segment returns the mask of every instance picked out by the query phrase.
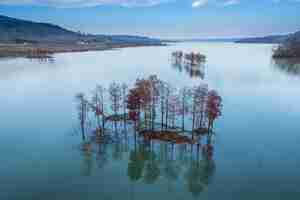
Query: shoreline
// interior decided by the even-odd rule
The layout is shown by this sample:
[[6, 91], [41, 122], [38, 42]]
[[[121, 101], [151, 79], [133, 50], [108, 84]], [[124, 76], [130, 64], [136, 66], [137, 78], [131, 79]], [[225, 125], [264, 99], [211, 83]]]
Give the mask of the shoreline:
[[162, 46], [168, 46], [164, 43], [158, 44], [109, 44], [101, 43], [79, 44], [60, 44], [48, 43], [42, 44], [20, 44], [10, 43], [12, 44], [6, 43], [0, 43], [0, 58], [52, 58], [54, 54], [63, 53], [81, 52], [96, 51], [103, 51], [123, 48], [134, 47], [139, 47]]

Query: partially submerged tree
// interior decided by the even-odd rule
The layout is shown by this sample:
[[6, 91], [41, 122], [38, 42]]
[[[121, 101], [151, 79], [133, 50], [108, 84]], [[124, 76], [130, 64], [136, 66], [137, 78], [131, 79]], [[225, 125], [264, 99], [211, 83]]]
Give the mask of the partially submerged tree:
[[[105, 122], [109, 120], [114, 122], [115, 130], [117, 130], [117, 121], [123, 121], [125, 130], [129, 120], [134, 122], [134, 131], [138, 130], [142, 134], [151, 132], [149, 139], [158, 138], [162, 140], [172, 141], [177, 143], [194, 143], [194, 133], [200, 135], [210, 133], [213, 126], [214, 121], [221, 115], [222, 101], [221, 97], [213, 90], [208, 92], [208, 86], [203, 84], [197, 86], [192, 89], [187, 87], [178, 90], [174, 88], [169, 84], [161, 80], [156, 76], [150, 76], [149, 78], [136, 80], [133, 88], [129, 90], [127, 84], [112, 83], [109, 88], [109, 98], [105, 99], [105, 90], [102, 86], [98, 86], [93, 94], [92, 102], [87, 101], [82, 93], [76, 97], [79, 101], [79, 117], [84, 140], [85, 138], [85, 132], [88, 113], [88, 109], [92, 110], [97, 123], [96, 133], [104, 134], [105, 126]], [[187, 128], [185, 124], [187, 116], [191, 116], [192, 126], [190, 132], [192, 132], [192, 139], [185, 136], [180, 137], [178, 128], [184, 132]], [[158, 134], [157, 126], [157, 119], [161, 121], [160, 132]], [[110, 109], [106, 109], [106, 105], [110, 105]], [[106, 104], [107, 99], [109, 103]]]
[[76, 95], [76, 98], [78, 102], [78, 117], [80, 122], [80, 126], [82, 135], [82, 139], [84, 142], [86, 138], [85, 133], [86, 125], [87, 121], [88, 109], [88, 104], [86, 99], [85, 98], [83, 93], [80, 93]]
[[185, 131], [185, 117], [188, 113], [189, 109], [189, 101], [191, 94], [191, 89], [187, 88], [189, 87], [183, 87], [179, 92], [179, 98], [181, 106], [180, 106], [178, 111], [181, 116], [181, 127], [182, 131]]
[[166, 82], [160, 80], [158, 84], [159, 94], [160, 113], [161, 115], [160, 114], [161, 122], [161, 130], [165, 129], [164, 128], [164, 122], [165, 114], [167, 109], [166, 104], [166, 99], [167, 87], [167, 83], [164, 83]]
[[176, 128], [175, 123], [177, 114], [179, 113], [179, 109], [180, 103], [178, 95], [175, 93], [173, 93], [173, 94], [169, 96], [168, 105], [168, 110], [171, 127], [172, 128]]
[[139, 91], [135, 88], [130, 90], [129, 89], [129, 93], [127, 99], [127, 108], [129, 111], [129, 119], [133, 121], [134, 121], [134, 130], [138, 129], [137, 128], [137, 122], [139, 122], [140, 116], [140, 112], [142, 101]]
[[126, 130], [127, 116], [127, 103], [128, 89], [128, 85], [124, 83], [122, 85], [122, 100], [123, 116], [124, 127]]
[[114, 120], [115, 130], [116, 130], [118, 115], [118, 113], [122, 105], [121, 103], [122, 97], [122, 89], [120, 84], [113, 82], [109, 87], [109, 91], [111, 103], [111, 110], [113, 111], [114, 115], [112, 117], [113, 122]]
[[221, 113], [222, 105], [222, 99], [215, 90], [212, 90], [208, 92], [207, 102], [206, 107], [206, 113], [208, 120], [208, 130], [209, 134], [210, 132], [213, 127], [214, 122], [220, 115], [221, 117], [222, 111]]
[[138, 79], [137, 81], [136, 79], [135, 88], [137, 93], [140, 98], [140, 111], [143, 111], [144, 119], [144, 124], [145, 128], [150, 129], [151, 115], [151, 99], [152, 101], [151, 94], [151, 84], [149, 80], [145, 79]]
[[208, 86], [206, 85], [200, 85], [195, 89], [196, 97], [196, 128], [201, 128], [205, 126], [205, 108], [207, 101], [208, 90]]
[[150, 92], [151, 98], [151, 129], [154, 130], [156, 115], [156, 108], [158, 103], [159, 97], [159, 91], [160, 81], [156, 75], [153, 75], [149, 77], [150, 84], [150, 88], [151, 94]]
[[94, 93], [92, 100], [93, 105], [98, 127], [99, 130], [102, 135], [104, 134], [105, 126], [105, 101], [104, 97], [105, 89], [103, 86], [99, 85], [97, 85], [95, 90]]

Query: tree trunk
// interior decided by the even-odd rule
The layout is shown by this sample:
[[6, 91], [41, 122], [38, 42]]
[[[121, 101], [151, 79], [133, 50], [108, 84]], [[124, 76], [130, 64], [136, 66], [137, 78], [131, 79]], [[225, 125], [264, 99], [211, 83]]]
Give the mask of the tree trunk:
[[184, 133], [185, 127], [185, 105], [184, 100], [183, 98], [183, 102], [182, 107], [183, 105], [182, 110], [182, 130]]
[[102, 118], [102, 135], [104, 135], [105, 129], [105, 120], [104, 105], [104, 99], [103, 92], [101, 92], [101, 104]]
[[166, 120], [165, 121], [166, 125], [166, 129], [168, 129], [168, 110], [169, 112], [168, 105], [168, 98], [167, 96], [166, 105]]
[[152, 122], [151, 126], [153, 127], [151, 127], [153, 132], [154, 129], [155, 117], [155, 105], [154, 101], [155, 101], [153, 96], [152, 103], [152, 112], [151, 110], [152, 114]]

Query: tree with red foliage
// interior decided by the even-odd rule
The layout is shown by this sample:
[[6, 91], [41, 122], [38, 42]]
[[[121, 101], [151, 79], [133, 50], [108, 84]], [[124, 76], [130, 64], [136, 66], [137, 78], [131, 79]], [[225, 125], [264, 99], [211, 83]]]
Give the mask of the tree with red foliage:
[[154, 127], [154, 123], [156, 115], [156, 106], [158, 102], [159, 92], [159, 86], [160, 80], [154, 74], [147, 79], [138, 79], [135, 84], [135, 87], [137, 90], [141, 99], [141, 108], [144, 112], [144, 120], [146, 127], [150, 128], [150, 126], [153, 131]]
[[208, 130], [210, 134], [210, 131], [213, 126], [214, 121], [223, 113], [221, 113], [222, 103], [222, 99], [215, 90], [212, 90], [208, 92], [206, 107], [206, 113], [208, 120]]
[[129, 90], [129, 93], [127, 97], [127, 108], [129, 111], [129, 116], [130, 120], [134, 121], [135, 125], [135, 131], [137, 127], [136, 124], [138, 120], [139, 122], [140, 111], [142, 102], [142, 98], [141, 98], [139, 90], [136, 88]]

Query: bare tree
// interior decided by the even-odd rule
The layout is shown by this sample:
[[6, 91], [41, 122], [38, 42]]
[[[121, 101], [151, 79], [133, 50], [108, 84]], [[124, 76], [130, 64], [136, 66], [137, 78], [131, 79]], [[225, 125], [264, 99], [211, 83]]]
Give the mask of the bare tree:
[[85, 135], [85, 131], [86, 127], [85, 127], [87, 120], [88, 111], [88, 107], [87, 100], [85, 98], [83, 93], [80, 93], [76, 95], [76, 99], [78, 100], [78, 117], [80, 121], [80, 125], [82, 136], [83, 141], [85, 141], [86, 137]]
[[122, 100], [123, 106], [122, 104], [123, 110], [123, 115], [124, 127], [126, 131], [127, 115], [126, 111], [127, 109], [127, 102], [128, 88], [127, 84], [123, 83], [122, 86]]
[[114, 121], [115, 131], [117, 127], [117, 125], [118, 113], [120, 109], [121, 105], [121, 101], [122, 95], [121, 88], [120, 84], [113, 82], [109, 87], [109, 91], [111, 103], [111, 108], [114, 114], [112, 117], [112, 120]]
[[187, 113], [188, 115], [189, 107], [189, 99], [191, 95], [191, 89], [187, 87], [183, 87], [185, 88], [180, 89], [179, 93], [180, 97], [180, 100], [181, 106], [179, 110], [179, 114], [181, 114], [181, 123], [182, 121], [181, 125], [182, 131], [185, 131], [185, 117]]
[[159, 96], [161, 116], [160, 115], [161, 119], [161, 130], [163, 130], [164, 126], [164, 121], [166, 110], [167, 110], [166, 105], [166, 99], [167, 87], [165, 82], [161, 81], [159, 83]]
[[[101, 134], [104, 134], [105, 126], [105, 101], [104, 97], [105, 89], [103, 86], [99, 85], [97, 85], [95, 90], [94, 93], [92, 101], [95, 108], [95, 113], [97, 121], [98, 127], [101, 131]], [[100, 118], [101, 116], [101, 120], [100, 122]]]

